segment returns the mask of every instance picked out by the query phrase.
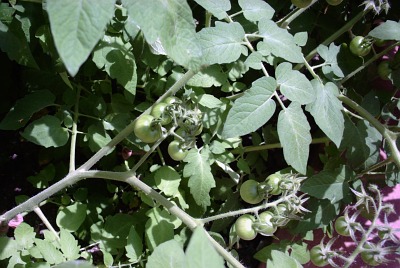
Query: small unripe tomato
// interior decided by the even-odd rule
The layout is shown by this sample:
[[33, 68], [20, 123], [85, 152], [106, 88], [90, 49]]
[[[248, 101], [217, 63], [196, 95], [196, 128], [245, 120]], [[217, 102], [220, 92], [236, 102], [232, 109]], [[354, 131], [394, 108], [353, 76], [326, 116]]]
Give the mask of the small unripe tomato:
[[371, 43], [366, 41], [366, 39], [362, 36], [356, 36], [351, 40], [349, 48], [352, 53], [357, 56], [363, 57], [367, 55], [368, 55], [371, 50]]
[[161, 138], [162, 134], [161, 126], [158, 124], [154, 124], [153, 122], [155, 118], [151, 115], [146, 114], [141, 116], [136, 120], [134, 127], [134, 134], [145, 143], [153, 143], [159, 139]]
[[271, 221], [274, 217], [274, 215], [272, 212], [268, 211], [265, 211], [259, 214], [259, 221], [256, 221], [253, 225], [254, 229], [260, 234], [264, 236], [271, 236], [276, 232], [277, 228]]
[[259, 182], [249, 179], [251, 180], [244, 181], [240, 188], [240, 195], [242, 199], [246, 202], [250, 204], [256, 204], [260, 203], [264, 199], [263, 195], [260, 194], [258, 190]]
[[179, 98], [174, 96], [169, 96], [171, 97], [167, 97], [165, 100], [161, 101], [167, 104], [180, 103], [182, 102]]
[[371, 266], [377, 266], [381, 263], [377, 257], [378, 257], [379, 253], [377, 250], [376, 246], [370, 242], [366, 242], [363, 247], [365, 250], [361, 252], [361, 258], [364, 262], [365, 263]]
[[292, 4], [299, 8], [305, 8], [309, 6], [311, 4], [312, 0], [291, 0]]
[[334, 225], [335, 227], [336, 232], [340, 235], [345, 236], [350, 236], [350, 230], [351, 226], [349, 224], [346, 220], [344, 216], [341, 216], [337, 218]]
[[271, 189], [269, 193], [273, 195], [278, 195], [282, 193], [282, 191], [280, 187], [280, 184], [282, 180], [282, 176], [279, 174], [271, 174], [266, 178], [266, 182], [271, 188]]
[[326, 0], [327, 3], [332, 6], [336, 6], [342, 3], [344, 1], [342, 0]]
[[180, 161], [184, 159], [188, 153], [188, 150], [182, 148], [182, 144], [178, 141], [175, 140], [171, 142], [170, 143], [168, 146], [168, 153], [172, 159], [176, 161]]
[[390, 67], [390, 65], [389, 61], [383, 61], [379, 63], [377, 71], [380, 78], [384, 80], [389, 80], [389, 75], [391, 74], [392, 70]]
[[161, 125], [167, 125], [172, 122], [172, 118], [170, 114], [168, 114], [168, 110], [167, 109], [169, 105], [169, 104], [162, 102], [161, 102], [157, 104], [153, 106], [153, 107], [150, 114], [155, 118], [160, 120]]
[[311, 261], [315, 266], [322, 267], [328, 265], [328, 261], [325, 255], [322, 251], [321, 245], [315, 245], [310, 251], [310, 257]]
[[255, 222], [255, 217], [251, 215], [247, 214], [243, 214], [245, 215], [241, 215], [236, 221], [235, 224], [235, 228], [237, 235], [240, 239], [247, 240], [252, 240], [257, 236], [257, 232], [255, 231], [253, 227], [253, 223]]

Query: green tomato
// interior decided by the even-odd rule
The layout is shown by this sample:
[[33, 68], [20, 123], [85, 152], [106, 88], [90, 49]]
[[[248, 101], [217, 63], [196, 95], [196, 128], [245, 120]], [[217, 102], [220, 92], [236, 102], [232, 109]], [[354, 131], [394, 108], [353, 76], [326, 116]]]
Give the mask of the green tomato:
[[380, 78], [384, 80], [389, 80], [389, 75], [391, 74], [392, 70], [390, 67], [390, 65], [389, 61], [383, 61], [379, 63], [377, 71]]
[[310, 257], [311, 261], [315, 266], [322, 267], [328, 265], [328, 261], [325, 255], [322, 251], [321, 245], [315, 245], [310, 251]]
[[353, 38], [350, 43], [350, 50], [354, 55], [363, 57], [367, 55], [368, 55], [371, 50], [371, 43], [366, 41], [364, 37], [362, 36], [357, 36]]
[[160, 139], [162, 135], [161, 126], [158, 124], [154, 124], [154, 122], [155, 118], [151, 115], [146, 114], [141, 116], [136, 120], [136, 121], [134, 125], [134, 134], [145, 143], [153, 143], [159, 139]]
[[242, 199], [246, 202], [250, 204], [257, 204], [264, 200], [264, 196], [260, 194], [258, 189], [259, 185], [259, 182], [250, 179], [246, 181], [241, 185], [240, 190], [240, 195]]
[[342, 3], [344, 1], [342, 0], [326, 0], [327, 3], [332, 6], [336, 6]]
[[182, 102], [179, 98], [174, 96], [169, 96], [171, 97], [167, 97], [165, 100], [161, 101], [167, 104], [180, 103]]
[[311, 4], [312, 0], [291, 0], [292, 4], [299, 8], [305, 8], [309, 6]]
[[282, 180], [282, 176], [279, 174], [271, 174], [266, 178], [266, 182], [268, 186], [269, 185], [271, 189], [269, 193], [273, 195], [278, 195], [282, 193], [282, 191], [280, 187], [280, 183]]
[[274, 217], [274, 215], [272, 212], [268, 211], [265, 211], [259, 214], [259, 221], [257, 221], [253, 224], [253, 228], [260, 234], [264, 236], [271, 236], [276, 232], [277, 228], [271, 221]]
[[257, 236], [257, 232], [255, 231], [253, 227], [253, 222], [254, 224], [255, 220], [254, 216], [247, 214], [243, 214], [245, 215], [241, 215], [236, 221], [235, 224], [235, 228], [237, 235], [240, 239], [247, 240], [252, 240]]
[[337, 218], [335, 222], [335, 229], [338, 234], [344, 236], [350, 236], [350, 230], [351, 226], [349, 224], [346, 220], [344, 216], [341, 216]]
[[176, 161], [180, 161], [184, 159], [188, 153], [188, 150], [182, 148], [182, 144], [178, 141], [175, 140], [171, 142], [170, 143], [168, 146], [168, 153], [172, 159]]
[[379, 39], [375, 39], [374, 41], [374, 45], [378, 46], [379, 47], [383, 47], [387, 45], [388, 41], [386, 40]]
[[366, 242], [363, 247], [365, 250], [361, 252], [361, 259], [368, 265], [373, 266], [377, 266], [381, 263], [377, 257], [379, 256], [379, 252], [375, 251], [377, 250], [375, 245], [370, 242]]
[[66, 205], [65, 206], [70, 204], [71, 202], [71, 197], [68, 195], [62, 195], [61, 197], [61, 201], [62, 205]]
[[172, 122], [172, 117], [168, 112], [168, 110], [169, 104], [162, 102], [153, 106], [153, 107], [150, 114], [155, 118], [160, 120], [161, 125], [167, 125]]

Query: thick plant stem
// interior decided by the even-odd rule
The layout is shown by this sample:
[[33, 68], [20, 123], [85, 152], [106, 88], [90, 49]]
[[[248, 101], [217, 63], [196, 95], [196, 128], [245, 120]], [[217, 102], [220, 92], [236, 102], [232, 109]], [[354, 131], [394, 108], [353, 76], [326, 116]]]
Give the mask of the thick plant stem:
[[338, 98], [340, 100], [355, 111], [377, 129], [386, 140], [389, 146], [391, 153], [392, 153], [391, 158], [398, 168], [400, 168], [400, 152], [396, 144], [396, 140], [398, 137], [398, 135], [388, 129], [382, 124], [373, 116], [367, 111], [357, 103], [352, 100], [344, 95], [339, 95]]
[[70, 146], [70, 151], [69, 168], [69, 172], [71, 172], [75, 170], [75, 156], [76, 148], [77, 130], [77, 126], [79, 115], [79, 102], [81, 89], [78, 85], [76, 96], [74, 111], [74, 116], [72, 124], [72, 130]]
[[58, 234], [55, 230], [51, 224], [48, 220], [47, 218], [39, 207], [35, 207], [34, 210], [34, 211], [42, 221], [45, 225], [55, 236], [59, 241], [60, 239], [60, 238]]
[[[196, 220], [185, 212], [180, 208], [143, 182], [136, 177], [132, 176], [130, 172], [118, 172], [96, 171], [86, 171], [86, 177], [99, 178], [110, 179], [119, 181], [123, 181], [129, 184], [134, 187], [138, 188], [151, 198], [163, 206], [172, 214], [178, 217], [186, 226], [192, 230], [198, 227], [202, 228], [203, 224], [200, 220]], [[244, 267], [240, 262], [236, 259], [214, 239], [204, 230], [209, 240], [220, 255], [227, 261], [232, 265], [239, 268]]]
[[277, 23], [279, 27], [284, 28], [288, 28], [289, 24], [304, 12], [319, 0], [313, 0], [308, 7], [304, 8], [297, 8], [295, 9], [284, 18]]
[[[101, 149], [79, 168], [68, 174], [61, 180], [34, 196], [0, 216], [0, 222], [9, 221], [18, 214], [27, 211], [32, 211], [34, 207], [38, 206], [39, 203], [65, 188], [76, 183], [85, 177], [84, 172], [88, 170], [125, 138], [133, 131], [134, 123], [136, 121], [133, 121], [107, 144], [106, 146]], [[155, 104], [169, 96], [175, 94], [182, 86], [186, 84], [188, 80], [194, 76], [196, 72], [190, 70], [184, 74], [180, 80], [179, 80], [164, 94], [160, 98]], [[150, 113], [151, 108], [150, 106], [143, 114]]]

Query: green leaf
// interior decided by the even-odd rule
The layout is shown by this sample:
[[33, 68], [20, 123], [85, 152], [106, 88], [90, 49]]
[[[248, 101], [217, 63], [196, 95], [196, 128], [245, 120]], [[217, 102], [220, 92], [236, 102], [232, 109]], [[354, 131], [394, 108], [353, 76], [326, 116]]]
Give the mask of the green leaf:
[[368, 36], [371, 36], [378, 39], [387, 40], [393, 40], [400, 41], [400, 22], [392, 21], [391, 20], [387, 20], [369, 32]]
[[19, 248], [23, 249], [27, 249], [31, 248], [34, 242], [34, 237], [35, 239], [36, 234], [34, 231], [33, 227], [32, 227], [26, 223], [22, 222], [22, 223], [18, 225], [14, 232], [15, 241], [18, 243]]
[[208, 154], [208, 150], [204, 149], [200, 151], [196, 148], [192, 148], [184, 160], [187, 163], [184, 168], [183, 172], [183, 176], [189, 178], [188, 185], [191, 193], [196, 203], [201, 207], [205, 208], [211, 204], [210, 199], [210, 192], [211, 188], [215, 187], [215, 181], [213, 175], [211, 171]]
[[89, 262], [81, 260], [76, 260], [72, 261], [64, 262], [63, 263], [53, 266], [55, 268], [95, 268], [95, 266], [94, 266]]
[[231, 10], [231, 4], [229, 0], [195, 0], [196, 4], [197, 3], [220, 20], [221, 20], [227, 17], [229, 15], [225, 12]]
[[201, 62], [202, 51], [197, 38], [194, 21], [191, 10], [186, 1], [182, 0], [162, 0], [134, 1], [123, 0], [123, 5], [127, 8], [129, 16], [138, 24], [149, 44], [160, 43], [169, 57], [179, 64], [189, 69], [193, 69], [197, 70], [200, 66]]
[[309, 206], [305, 208], [311, 211], [311, 212], [304, 215], [302, 220], [298, 223], [296, 227], [292, 228], [294, 233], [300, 233], [305, 234], [307, 231], [323, 227], [329, 225], [334, 218], [339, 214], [340, 210], [340, 202], [332, 204], [329, 200], [325, 199], [321, 199], [311, 198], [308, 202]]
[[305, 264], [309, 262], [310, 260], [310, 256], [309, 252], [307, 248], [308, 247], [307, 243], [303, 242], [296, 242], [298, 243], [293, 243], [291, 246], [291, 252], [290, 256], [297, 260], [300, 264]]
[[208, 88], [213, 86], [218, 87], [219, 87], [223, 84], [227, 83], [227, 75], [222, 71], [221, 66], [217, 65], [213, 65], [204, 69], [200, 72], [196, 73], [188, 82], [187, 85], [197, 87]]
[[336, 85], [330, 82], [329, 82], [324, 85], [315, 79], [311, 81], [311, 83], [315, 90], [316, 98], [314, 102], [307, 105], [306, 110], [311, 113], [315, 121], [321, 130], [334, 142], [337, 147], [339, 147], [343, 136], [344, 128], [344, 118], [342, 113], [343, 107], [341, 102], [337, 98], [339, 91]]
[[56, 218], [56, 222], [58, 226], [72, 232], [76, 231], [81, 225], [85, 219], [87, 215], [87, 210], [86, 212], [87, 205], [79, 202], [75, 202], [75, 203], [71, 205], [61, 209], [58, 213]]
[[356, 123], [352, 122], [348, 116], [345, 116], [345, 127], [344, 132], [343, 139], [341, 143], [340, 150], [346, 149], [346, 157], [347, 161], [352, 167], [357, 168], [364, 169], [374, 164], [376, 164], [379, 159], [379, 149], [381, 145], [382, 135], [373, 127], [365, 120], [360, 120]]
[[11, 257], [11, 256], [15, 255], [15, 253], [17, 250], [18, 246], [17, 241], [14, 240], [7, 237], [0, 237], [0, 248], [3, 250], [0, 250], [0, 260], [4, 260]]
[[393, 163], [391, 163], [386, 166], [385, 175], [385, 180], [386, 184], [390, 187], [393, 187], [400, 183], [400, 173], [399, 168]]
[[275, 22], [266, 19], [262, 19], [258, 24], [259, 30], [259, 35], [263, 37], [264, 41], [262, 42], [264, 49], [268, 51], [278, 57], [280, 57], [294, 63], [303, 63], [303, 55], [299, 46], [297, 46], [293, 36], [285, 29], [280, 28]]
[[263, 77], [253, 82], [252, 87], [244, 93], [244, 95], [237, 99], [229, 112], [221, 135], [225, 138], [229, 138], [238, 136], [242, 136], [255, 131], [266, 123], [272, 116], [275, 111], [276, 105], [272, 98], [277, 86], [275, 79], [271, 77]]
[[210, 27], [204, 28], [198, 33], [198, 37], [201, 43], [203, 50], [203, 62], [206, 64], [211, 65], [216, 63], [219, 64], [235, 62], [239, 58], [243, 51], [247, 51], [245, 47], [242, 44], [245, 34], [243, 27], [237, 22], [230, 23], [216, 22], [215, 27]]
[[198, 103], [202, 106], [212, 109], [215, 108], [219, 108], [224, 105], [219, 99], [212, 95], [208, 94], [203, 94], [199, 96], [198, 97]]
[[66, 229], [61, 229], [60, 234], [60, 240], [61, 250], [63, 253], [64, 257], [68, 260], [75, 260], [79, 258], [80, 257], [79, 250], [80, 252], [80, 247], [78, 246], [78, 242], [71, 233], [65, 230]]
[[120, 37], [114, 37], [105, 35], [102, 40], [99, 44], [94, 51], [93, 56], [93, 60], [98, 68], [100, 69], [104, 67], [105, 70], [110, 77], [117, 80], [130, 94], [135, 95], [136, 93], [137, 76], [135, 59], [131, 49], [123, 44], [123, 42]]
[[145, 225], [145, 236], [146, 242], [148, 249], [153, 250], [158, 246], [163, 243], [174, 238], [174, 225], [160, 215], [160, 208], [156, 208], [148, 211], [146, 214], [149, 218]]
[[174, 196], [178, 191], [179, 185], [181, 181], [181, 178], [178, 172], [171, 167], [169, 166], [163, 166], [156, 171], [154, 177], [157, 188], [161, 190], [163, 192], [168, 196]]
[[271, 254], [272, 259], [267, 261], [267, 267], [271, 267], [290, 268], [302, 268], [302, 265], [295, 259], [284, 253], [280, 251], [274, 250], [273, 251], [272, 249]]
[[126, 256], [129, 258], [129, 262], [135, 263], [139, 262], [140, 258], [143, 253], [143, 244], [142, 239], [137, 232], [134, 226], [131, 226], [128, 237], [127, 238], [127, 243], [125, 247], [126, 252]]
[[[92, 152], [96, 152], [107, 145], [111, 140], [111, 138], [107, 132], [105, 131], [103, 126], [99, 124], [94, 124], [89, 126], [86, 137], [87, 137], [89, 142], [89, 146], [92, 151]], [[111, 152], [112, 151], [108, 152], [111, 153]]]
[[176, 240], [172, 239], [161, 244], [155, 248], [152, 254], [148, 257], [148, 261], [146, 265], [147, 268], [161, 268], [159, 267], [168, 268], [185, 268], [185, 255], [182, 247]]
[[59, 250], [58, 251], [54, 245], [47, 241], [38, 239], [35, 239], [35, 243], [40, 252], [45, 260], [50, 264], [57, 264], [61, 263], [65, 260], [61, 252]]
[[213, 246], [205, 233], [204, 227], [197, 227], [194, 231], [192, 236], [186, 249], [186, 267], [195, 268], [201, 268], [205, 267], [212, 268], [221, 268], [225, 267], [224, 264], [224, 259], [218, 254], [216, 250]]
[[354, 173], [348, 168], [342, 166], [334, 171], [328, 170], [324, 170], [317, 174], [309, 178], [302, 184], [301, 191], [320, 199], [329, 199], [333, 204], [341, 200], [350, 193], [350, 190], [348, 182], [354, 178]]
[[305, 75], [296, 70], [292, 70], [292, 64], [285, 62], [278, 65], [276, 69], [276, 80], [280, 90], [289, 100], [297, 102], [301, 104], [307, 104], [312, 102], [316, 99], [316, 94], [315, 89]]
[[242, 9], [244, 17], [249, 20], [252, 21], [259, 21], [263, 19], [272, 19], [273, 15], [274, 15], [275, 11], [269, 4], [261, 0], [239, 0], [239, 4]]
[[254, 51], [246, 58], [245, 63], [248, 67], [257, 70], [261, 70], [263, 65], [262, 66], [262, 62], [264, 59], [261, 53], [257, 51]]
[[114, 8], [115, 0], [104, 1], [89, 0], [67, 1], [50, 0], [46, 2], [46, 8], [48, 13], [52, 33], [57, 50], [67, 70], [72, 76], [76, 75], [80, 67], [86, 60], [97, 43], [103, 35], [107, 24], [114, 14]]
[[29, 176], [27, 179], [35, 188], [42, 189], [47, 188], [49, 184], [49, 182], [53, 180], [55, 176], [56, 172], [56, 167], [52, 164], [48, 164], [50, 165], [45, 166], [39, 173], [33, 176]]
[[126, 239], [130, 231], [131, 226], [138, 223], [141, 219], [136, 219], [131, 215], [119, 213], [112, 216], [107, 217], [104, 227], [102, 231], [102, 237], [104, 244], [107, 249], [112, 248], [122, 248], [126, 246]]
[[309, 146], [311, 142], [310, 126], [299, 103], [292, 102], [289, 107], [283, 110], [279, 114], [277, 128], [280, 142], [283, 148], [284, 157], [286, 162], [299, 172], [306, 175], [307, 162], [309, 155]]
[[47, 148], [50, 147], [60, 147], [66, 144], [69, 138], [69, 133], [66, 129], [62, 127], [62, 123], [57, 117], [49, 115], [45, 115], [39, 119], [34, 121], [28, 125], [25, 129], [21, 134], [24, 138], [36, 144]]
[[7, 54], [10, 59], [15, 61], [19, 64], [38, 69], [38, 66], [32, 54], [29, 44], [30, 40], [28, 40], [21, 28], [22, 28], [21, 22], [15, 19], [13, 19], [11, 24], [7, 26], [0, 20], [0, 49]]
[[22, 99], [19, 99], [6, 115], [0, 123], [0, 129], [7, 130], [16, 130], [26, 125], [26, 124], [34, 113], [50, 105], [54, 104], [55, 98], [54, 94], [47, 90], [41, 90], [30, 94], [25, 95]]
[[320, 56], [325, 60], [325, 65], [330, 65], [331, 69], [336, 76], [341, 78], [345, 75], [342, 70], [339, 66], [337, 60], [337, 56], [340, 50], [340, 46], [336, 46], [333, 42], [328, 47], [324, 45], [320, 45], [317, 47], [317, 51]]

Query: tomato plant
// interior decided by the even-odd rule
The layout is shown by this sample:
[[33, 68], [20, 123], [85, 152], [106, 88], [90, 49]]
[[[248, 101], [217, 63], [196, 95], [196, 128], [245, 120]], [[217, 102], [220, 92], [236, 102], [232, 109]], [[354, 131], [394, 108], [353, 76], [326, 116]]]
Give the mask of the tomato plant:
[[[0, 155], [1, 177], [10, 179], [0, 187], [0, 267], [28, 267], [30, 262], [38, 265], [104, 267], [161, 267], [173, 256], [177, 266], [188, 261], [214, 267], [258, 267], [262, 261], [269, 267], [308, 266], [308, 245], [324, 245], [316, 253], [320, 264], [328, 262], [331, 266], [349, 267], [363, 251], [363, 247], [345, 247], [339, 252], [341, 236], [336, 240], [323, 233], [335, 225], [338, 232], [348, 235], [341, 216], [351, 220], [356, 236], [345, 237], [349, 241], [383, 241], [375, 245], [383, 254], [375, 254], [374, 261], [389, 260], [388, 266], [395, 259], [393, 249], [399, 244], [392, 221], [392, 210], [386, 202], [382, 188], [400, 185], [399, 114], [400, 62], [399, 45], [400, 1], [380, 0], [372, 1], [260, 0], [216, 1], [196, 0], [142, 1], [24, 1], [8, 0], [0, 5], [0, 51], [2, 88], [0, 92]], [[364, 207], [369, 207], [369, 224], [363, 224]], [[289, 235], [289, 239], [280, 239], [281, 234]]]
[[246, 240], [252, 240], [257, 236], [257, 232], [253, 227], [253, 225], [255, 221], [255, 217], [251, 215], [247, 214], [244, 214], [237, 219], [235, 223], [235, 228], [237, 236], [241, 239]]
[[136, 136], [144, 142], [147, 143], [153, 143], [158, 140], [159, 140], [162, 134], [161, 127], [155, 122], [155, 118], [153, 116], [149, 115], [143, 115], [137, 119], [134, 126], [134, 132]]
[[373, 243], [369, 242], [366, 242], [364, 245], [364, 251], [361, 252], [361, 257], [364, 262], [365, 263], [371, 266], [377, 266], [382, 263], [378, 260], [379, 252], [378, 253], [376, 247]]
[[355, 36], [351, 41], [349, 46], [350, 50], [354, 55], [358, 56], [363, 57], [369, 54], [371, 50], [371, 44], [365, 37], [361, 36]]

